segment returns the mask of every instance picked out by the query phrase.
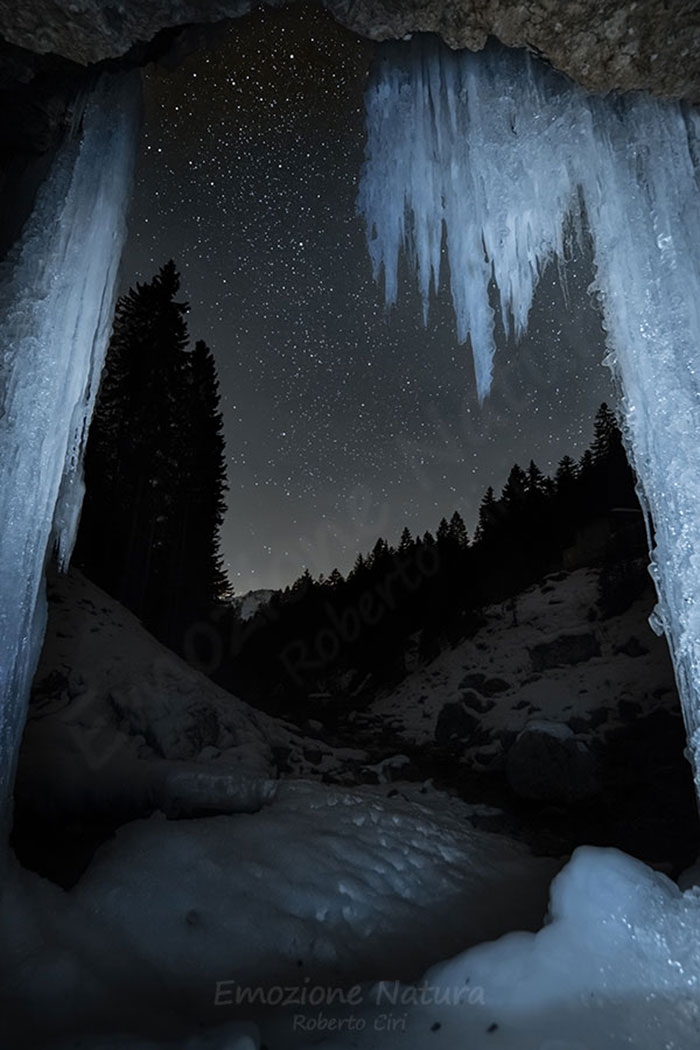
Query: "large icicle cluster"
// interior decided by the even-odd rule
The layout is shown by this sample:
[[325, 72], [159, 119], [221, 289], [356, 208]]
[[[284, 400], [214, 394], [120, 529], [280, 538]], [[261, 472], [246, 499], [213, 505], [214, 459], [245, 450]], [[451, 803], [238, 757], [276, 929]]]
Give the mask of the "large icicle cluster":
[[396, 299], [398, 260], [403, 249], [413, 258], [427, 313], [431, 284], [437, 284], [442, 248], [446, 248], [459, 336], [471, 338], [479, 397], [488, 394], [494, 345], [494, 312], [491, 304], [497, 293], [505, 328], [518, 334], [526, 324], [535, 286], [545, 263], [562, 250], [567, 221], [585, 216], [594, 247], [598, 292], [607, 333], [610, 364], [620, 382], [625, 436], [656, 531], [652, 568], [659, 592], [658, 621], [671, 643], [697, 775], [700, 744], [700, 198], [698, 191], [700, 123], [694, 112], [641, 95], [613, 98], [592, 97], [526, 54], [492, 46], [480, 54], [452, 53], [431, 38], [417, 38], [409, 45], [390, 45], [378, 65], [367, 95], [368, 143], [358, 204], [367, 221], [369, 247], [376, 276], [384, 269], [387, 303]]
[[43, 576], [46, 558], [54, 543], [63, 562], [70, 556], [82, 499], [81, 454], [107, 344], [138, 132], [140, 90], [138, 76], [104, 77], [91, 94], [76, 105], [73, 132], [69, 134], [40, 193], [22, 238], [0, 270], [0, 673], [0, 837], [5, 831], [7, 804], [31, 680], [40, 651], [45, 619]]

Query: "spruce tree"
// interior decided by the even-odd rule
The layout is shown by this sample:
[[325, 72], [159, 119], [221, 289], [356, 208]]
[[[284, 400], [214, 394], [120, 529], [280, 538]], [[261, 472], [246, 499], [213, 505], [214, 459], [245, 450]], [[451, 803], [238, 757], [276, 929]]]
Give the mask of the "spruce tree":
[[594, 439], [592, 447], [592, 454], [594, 461], [599, 462], [610, 456], [621, 442], [621, 437], [614, 412], [603, 402], [597, 412], [594, 423]]
[[497, 501], [494, 492], [493, 487], [489, 486], [480, 504], [478, 522], [475, 537], [475, 542], [483, 542], [489, 535], [497, 519], [498, 512], [497, 507]]
[[467, 528], [463, 519], [459, 512], [455, 511], [452, 516], [449, 523], [449, 536], [455, 545], [460, 550], [466, 550], [469, 544]]
[[511, 469], [502, 493], [502, 499], [504, 503], [511, 506], [520, 502], [524, 497], [528, 489], [528, 477], [524, 470], [516, 463]]
[[135, 285], [117, 304], [114, 325], [86, 450], [85, 464], [86, 492], [75, 558], [88, 576], [137, 614], [162, 640], [179, 647], [183, 630], [226, 590], [218, 549], [218, 531], [224, 511], [225, 468], [222, 428], [214, 363], [210, 352], [202, 343], [188, 353], [187, 305], [176, 300], [181, 280], [171, 260], [147, 283]]

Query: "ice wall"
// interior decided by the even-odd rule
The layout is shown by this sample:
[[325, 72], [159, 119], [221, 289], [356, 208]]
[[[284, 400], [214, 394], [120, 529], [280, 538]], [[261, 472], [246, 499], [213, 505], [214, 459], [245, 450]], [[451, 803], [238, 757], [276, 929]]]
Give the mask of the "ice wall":
[[376, 277], [383, 271], [387, 303], [396, 301], [398, 257], [405, 250], [414, 264], [427, 315], [431, 285], [438, 285], [442, 243], [446, 248], [459, 337], [471, 339], [479, 397], [488, 394], [494, 348], [494, 301], [508, 331], [521, 332], [526, 324], [535, 286], [546, 262], [564, 250], [564, 232], [571, 219], [574, 230], [586, 221], [594, 244], [597, 291], [607, 332], [608, 362], [620, 381], [622, 423], [627, 444], [656, 533], [651, 565], [660, 598], [654, 620], [668, 637], [674, 659], [698, 786], [700, 763], [700, 196], [698, 191], [700, 123], [695, 112], [642, 95], [601, 98], [591, 96], [527, 54], [494, 46], [481, 53], [451, 52], [432, 38], [417, 38], [409, 44], [388, 45], [376, 67], [366, 96], [368, 141], [358, 201], [367, 223], [369, 249]]
[[140, 109], [140, 81], [137, 73], [103, 78], [74, 106], [73, 125], [40, 192], [21, 239], [0, 268], [0, 843], [4, 839], [16, 755], [25, 719], [27, 697], [42, 642], [45, 619], [44, 561], [55, 545], [64, 564], [70, 556], [82, 499], [81, 455], [109, 335], [115, 285], [125, 230], [125, 213], [130, 194]]

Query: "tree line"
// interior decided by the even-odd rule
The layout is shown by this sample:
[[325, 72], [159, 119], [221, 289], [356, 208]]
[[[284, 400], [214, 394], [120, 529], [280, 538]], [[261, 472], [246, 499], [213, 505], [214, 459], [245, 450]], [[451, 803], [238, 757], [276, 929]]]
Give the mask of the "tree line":
[[[578, 461], [566, 455], [550, 478], [531, 460], [527, 468], [515, 463], [499, 496], [489, 487], [481, 502], [475, 534], [470, 537], [460, 512], [442, 518], [434, 531], [415, 536], [405, 527], [396, 545], [381, 536], [344, 577], [338, 569], [314, 580], [308, 570], [247, 622], [241, 621], [222, 567], [218, 536], [225, 509], [226, 477], [223, 423], [213, 354], [202, 340], [191, 347], [186, 319], [188, 305], [178, 300], [180, 277], [171, 260], [149, 282], [136, 284], [119, 301], [86, 449], [85, 466], [86, 492], [74, 560], [91, 579], [135, 613], [158, 638], [210, 673], [219, 683], [256, 704], [277, 711], [297, 711], [312, 695], [331, 694], [358, 703], [378, 689], [395, 683], [406, 673], [408, 653], [425, 662], [479, 627], [484, 605], [507, 600], [547, 573], [590, 557], [600, 558], [602, 548], [586, 551], [585, 530], [602, 521], [603, 548], [615, 559], [615, 543], [645, 549], [645, 534], [632, 475], [613, 412], [603, 403], [595, 416], [592, 444]], [[612, 602], [619, 583], [610, 576]]]
[[485, 605], [508, 600], [546, 574], [592, 562], [619, 562], [621, 551], [626, 557], [646, 550], [646, 533], [621, 435], [612, 411], [603, 403], [595, 416], [593, 443], [578, 461], [566, 455], [550, 478], [531, 460], [526, 469], [515, 463], [499, 496], [489, 487], [481, 502], [475, 534], [471, 539], [460, 512], [442, 518], [435, 531], [415, 536], [405, 527], [396, 546], [380, 537], [369, 552], [360, 555], [345, 578], [337, 568], [327, 577], [313, 578], [308, 571], [243, 625], [234, 614], [221, 617], [216, 677], [226, 687], [275, 712], [302, 712], [307, 697], [332, 696], [359, 705], [379, 688], [394, 686], [407, 672], [406, 658], [413, 649], [418, 659], [426, 662], [480, 627]]

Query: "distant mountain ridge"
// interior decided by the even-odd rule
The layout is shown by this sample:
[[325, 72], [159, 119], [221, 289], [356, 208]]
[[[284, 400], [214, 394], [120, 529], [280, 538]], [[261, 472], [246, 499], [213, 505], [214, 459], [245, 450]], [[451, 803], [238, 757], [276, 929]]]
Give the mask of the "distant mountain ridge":
[[269, 604], [273, 596], [278, 592], [272, 589], [254, 589], [242, 595], [234, 597], [232, 603], [239, 613], [242, 620], [246, 621], [252, 618], [260, 609]]

